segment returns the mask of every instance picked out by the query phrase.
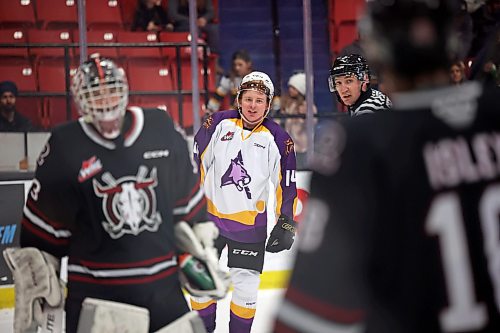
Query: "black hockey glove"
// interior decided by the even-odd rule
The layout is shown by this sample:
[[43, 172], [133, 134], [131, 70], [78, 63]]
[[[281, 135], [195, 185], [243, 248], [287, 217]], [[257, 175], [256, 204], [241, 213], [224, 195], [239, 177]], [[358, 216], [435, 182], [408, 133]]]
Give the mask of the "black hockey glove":
[[284, 215], [281, 215], [278, 220], [269, 237], [266, 248], [266, 251], [274, 253], [290, 249], [294, 241], [294, 238], [297, 226], [296, 222]]

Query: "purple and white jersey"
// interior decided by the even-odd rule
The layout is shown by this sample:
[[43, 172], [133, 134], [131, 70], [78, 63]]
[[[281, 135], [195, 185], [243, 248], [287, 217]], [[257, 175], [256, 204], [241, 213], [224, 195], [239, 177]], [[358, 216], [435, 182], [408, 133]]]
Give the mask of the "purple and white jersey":
[[297, 193], [295, 181], [296, 160], [293, 140], [280, 126], [270, 119], [265, 119], [262, 124], [251, 130], [244, 129], [241, 117], [236, 110], [216, 112], [205, 121], [195, 137], [194, 153], [207, 199], [209, 217], [219, 228], [222, 236], [239, 242], [252, 243], [264, 241], [267, 235], [267, 202], [271, 188], [269, 181], [274, 185], [276, 200], [276, 213], [278, 217], [281, 213], [293, 219], [297, 200]]

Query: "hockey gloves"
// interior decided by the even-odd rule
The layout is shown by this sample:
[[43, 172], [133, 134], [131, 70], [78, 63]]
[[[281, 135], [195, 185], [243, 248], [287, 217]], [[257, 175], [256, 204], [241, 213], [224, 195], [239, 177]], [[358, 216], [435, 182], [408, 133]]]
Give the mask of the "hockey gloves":
[[285, 215], [281, 215], [278, 219], [277, 223], [274, 227], [269, 237], [266, 248], [266, 251], [274, 253], [290, 249], [294, 241], [294, 237], [296, 232], [297, 223]]
[[175, 227], [175, 235], [178, 248], [186, 253], [179, 255], [180, 277], [182, 285], [192, 296], [201, 297], [206, 296], [217, 299], [221, 299], [225, 297], [230, 285], [230, 279], [228, 275], [219, 268], [218, 257], [218, 252], [214, 245], [214, 240], [218, 235], [218, 230], [213, 222], [205, 222], [196, 224], [191, 228], [188, 223], [181, 221]]

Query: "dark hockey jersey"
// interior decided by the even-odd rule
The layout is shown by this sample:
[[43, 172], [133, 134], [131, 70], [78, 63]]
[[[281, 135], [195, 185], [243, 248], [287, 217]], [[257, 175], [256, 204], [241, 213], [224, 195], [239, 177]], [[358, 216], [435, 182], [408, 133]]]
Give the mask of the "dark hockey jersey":
[[348, 119], [343, 127], [336, 122], [319, 142], [327, 143], [316, 157], [307, 216], [299, 232], [299, 253], [289, 288], [279, 314], [275, 332], [374, 332], [379, 333], [500, 332], [500, 108], [497, 101], [499, 92], [485, 93], [477, 82], [461, 86], [397, 95], [393, 99], [395, 111]]
[[114, 300], [148, 308], [152, 317], [152, 327], [157, 329], [188, 310], [178, 280], [173, 228], [174, 223], [183, 220], [193, 223], [206, 218], [206, 202], [190, 157], [187, 144], [180, 132], [176, 130], [170, 118], [162, 111], [154, 109], [144, 110], [133, 106], [126, 113], [124, 134], [112, 141], [102, 139], [92, 126], [80, 119], [55, 129], [38, 160], [36, 174], [25, 206], [22, 224], [21, 245], [37, 247], [58, 257], [69, 256], [68, 271], [68, 298], [67, 307], [80, 302], [84, 296]]

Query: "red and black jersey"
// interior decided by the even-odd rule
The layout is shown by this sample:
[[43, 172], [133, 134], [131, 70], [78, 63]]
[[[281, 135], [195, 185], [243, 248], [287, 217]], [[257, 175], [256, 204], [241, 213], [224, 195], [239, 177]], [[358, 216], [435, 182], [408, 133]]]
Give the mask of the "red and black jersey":
[[307, 216], [299, 230], [299, 252], [289, 288], [279, 314], [275, 332], [374, 332], [378, 333], [447, 332], [500, 332], [500, 156], [500, 108], [497, 102], [498, 90], [486, 93], [478, 83], [469, 83], [461, 86], [402, 94], [393, 96], [394, 111], [347, 119], [344, 124], [335, 123], [325, 127], [319, 136]]
[[75, 300], [79, 303], [85, 295], [147, 307], [151, 312], [162, 311], [167, 313], [157, 322], [152, 322], [152, 326], [160, 327], [168, 322], [169, 315], [165, 305], [174, 300], [185, 303], [177, 306], [180, 310], [170, 310], [173, 319], [187, 309], [177, 277], [177, 260], [173, 229], [174, 223], [184, 220], [190, 223], [206, 220], [206, 202], [191, 160], [186, 141], [167, 115], [161, 110], [132, 107], [126, 112], [123, 135], [114, 140], [107, 140], [98, 134], [93, 126], [80, 119], [55, 129], [39, 158], [35, 177], [25, 206], [22, 224], [21, 243], [22, 247], [33, 246], [59, 257], [69, 256], [68, 271], [68, 304]]

